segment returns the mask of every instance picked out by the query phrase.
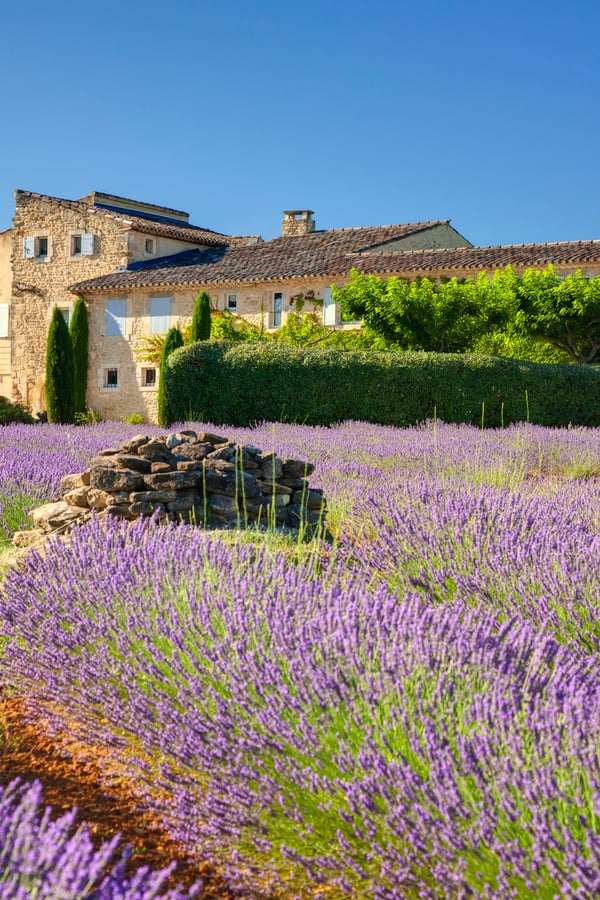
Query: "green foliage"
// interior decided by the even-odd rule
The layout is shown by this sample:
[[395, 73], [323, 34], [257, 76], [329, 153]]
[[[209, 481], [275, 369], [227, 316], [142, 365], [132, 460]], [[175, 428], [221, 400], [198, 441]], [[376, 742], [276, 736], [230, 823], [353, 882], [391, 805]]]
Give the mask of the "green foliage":
[[211, 337], [215, 340], [226, 340], [230, 342], [260, 341], [269, 339], [261, 327], [257, 326], [241, 317], [228, 310], [224, 310], [213, 317]]
[[324, 425], [350, 419], [400, 426], [411, 425], [437, 416], [440, 420], [481, 425], [483, 408], [485, 425], [490, 427], [525, 420], [547, 425], [600, 425], [600, 373], [590, 366], [546, 365], [475, 355], [441, 354], [363, 350], [339, 350], [321, 346], [298, 348], [272, 342], [246, 343], [210, 342], [191, 346], [176, 354], [166, 367], [165, 382], [173, 420], [195, 420], [240, 426], [251, 425], [262, 420]]
[[566, 363], [570, 361], [569, 355], [565, 352], [557, 349], [547, 342], [524, 335], [512, 334], [505, 332], [492, 332], [481, 337], [476, 341], [473, 352], [547, 364]]
[[563, 278], [558, 275], [552, 265], [543, 271], [527, 270], [518, 281], [517, 292], [519, 303], [516, 325], [523, 333], [542, 338], [559, 350], [566, 352], [576, 363], [591, 363], [600, 360], [600, 276], [590, 279], [586, 278], [580, 270]]
[[145, 418], [143, 414], [139, 413], [134, 413], [129, 416], [124, 418], [123, 421], [128, 424], [145, 424]]
[[74, 369], [73, 350], [68, 328], [63, 315], [59, 308], [54, 308], [48, 334], [46, 360], [46, 400], [48, 416], [48, 421], [54, 423], [73, 423], [75, 410], [74, 405]]
[[209, 295], [205, 291], [201, 291], [196, 299], [193, 311], [190, 336], [190, 342], [203, 341], [209, 340], [211, 335], [211, 303]]
[[[438, 284], [427, 278], [411, 281], [393, 277], [384, 279], [352, 270], [349, 283], [340, 288], [332, 288], [332, 296], [340, 303], [343, 317], [363, 320], [372, 332], [384, 341], [408, 350], [427, 350], [441, 352], [471, 352], [491, 345], [484, 340], [492, 334], [505, 333], [510, 339], [503, 349], [513, 348], [509, 355], [520, 353], [527, 347], [527, 358], [540, 358], [533, 350], [533, 340], [551, 345], [576, 363], [591, 363], [600, 358], [600, 276], [589, 280], [580, 271], [565, 277], [559, 276], [551, 265], [541, 272], [530, 268], [518, 277], [510, 267], [495, 272], [491, 279], [484, 271], [474, 279], [447, 279]], [[547, 352], [539, 354], [545, 361], [561, 359]], [[529, 344], [520, 344], [517, 338], [529, 340]]]
[[163, 346], [160, 361], [158, 395], [158, 420], [161, 427], [168, 428], [174, 420], [171, 412], [171, 408], [167, 394], [167, 390], [165, 380], [166, 364], [169, 356], [174, 350], [184, 346], [183, 336], [180, 330], [176, 327], [172, 327], [167, 333]]
[[86, 400], [88, 369], [88, 318], [87, 309], [83, 298], [79, 296], [74, 307], [69, 330], [73, 352], [74, 376], [74, 406], [75, 414], [86, 414]]
[[103, 421], [100, 413], [88, 406], [83, 412], [76, 412], [75, 414], [74, 421], [76, 425], [92, 425], [101, 423]]
[[0, 425], [16, 423], [34, 424], [35, 420], [28, 411], [22, 404], [14, 403], [10, 402], [7, 398], [0, 396]]

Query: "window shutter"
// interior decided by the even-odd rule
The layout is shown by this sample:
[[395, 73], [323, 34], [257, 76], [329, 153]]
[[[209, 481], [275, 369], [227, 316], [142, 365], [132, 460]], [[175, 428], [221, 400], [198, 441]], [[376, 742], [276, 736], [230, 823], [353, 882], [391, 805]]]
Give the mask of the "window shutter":
[[81, 236], [81, 255], [93, 255], [94, 249], [94, 234], [83, 233]]
[[8, 337], [8, 304], [0, 304], [0, 338], [4, 338]]
[[326, 326], [334, 326], [336, 323], [336, 305], [331, 295], [331, 288], [328, 287], [323, 289], [323, 324]]
[[23, 258], [35, 258], [35, 237], [25, 237], [23, 241]]
[[119, 300], [109, 300], [106, 305], [106, 336], [125, 336], [126, 300], [117, 299]]
[[170, 317], [171, 299], [168, 297], [156, 297], [151, 299], [151, 334], [166, 334], [170, 327]]

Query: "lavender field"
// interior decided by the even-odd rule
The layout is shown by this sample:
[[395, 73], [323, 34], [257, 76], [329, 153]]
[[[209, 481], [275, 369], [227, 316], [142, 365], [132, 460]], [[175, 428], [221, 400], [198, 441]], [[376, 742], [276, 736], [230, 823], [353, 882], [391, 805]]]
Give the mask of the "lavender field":
[[[232, 439], [316, 463], [310, 486], [323, 488], [328, 499], [330, 542], [299, 543], [290, 536], [228, 534], [140, 521], [132, 526], [91, 520], [67, 542], [56, 540], [21, 559], [4, 576], [0, 607], [1, 682], [29, 703], [32, 717], [100, 762], [107, 785], [122, 779], [134, 786], [138, 799], [190, 853], [214, 860], [239, 894], [257, 898], [593, 898], [600, 895], [600, 627], [598, 621], [600, 557], [600, 430], [551, 430], [528, 425], [486, 431], [437, 423], [404, 430], [346, 422], [330, 429], [266, 424], [253, 430], [226, 429]], [[121, 443], [140, 427], [109, 424], [90, 427], [8, 426], [0, 429], [0, 541], [8, 542], [29, 508], [55, 496], [61, 476], [80, 470], [99, 449]], [[93, 856], [81, 854], [79, 878], [91, 877]]]

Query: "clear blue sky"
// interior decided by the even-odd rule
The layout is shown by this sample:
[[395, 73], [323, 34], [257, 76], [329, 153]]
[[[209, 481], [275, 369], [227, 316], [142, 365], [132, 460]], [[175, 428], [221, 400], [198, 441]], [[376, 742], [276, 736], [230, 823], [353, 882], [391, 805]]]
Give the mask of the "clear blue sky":
[[11, 4], [0, 14], [0, 40], [3, 78], [0, 150], [0, 229], [11, 226], [14, 187], [75, 199], [94, 189], [187, 210], [194, 224], [230, 233], [260, 233], [266, 238], [278, 235], [283, 209], [313, 209], [318, 229], [449, 218], [458, 230], [478, 245], [600, 238], [600, 1], [519, 0], [411, 0], [330, 0], [301, 2], [233, 0], [105, 0], [99, 3]]

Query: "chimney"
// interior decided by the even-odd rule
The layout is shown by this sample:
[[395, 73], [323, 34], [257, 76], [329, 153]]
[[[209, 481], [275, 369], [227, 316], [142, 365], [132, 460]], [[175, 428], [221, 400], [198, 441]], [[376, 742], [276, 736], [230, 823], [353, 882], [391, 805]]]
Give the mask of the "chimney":
[[313, 218], [313, 211], [309, 210], [284, 210], [284, 218], [282, 222], [282, 236], [295, 236], [308, 234], [315, 231], [315, 222]]

